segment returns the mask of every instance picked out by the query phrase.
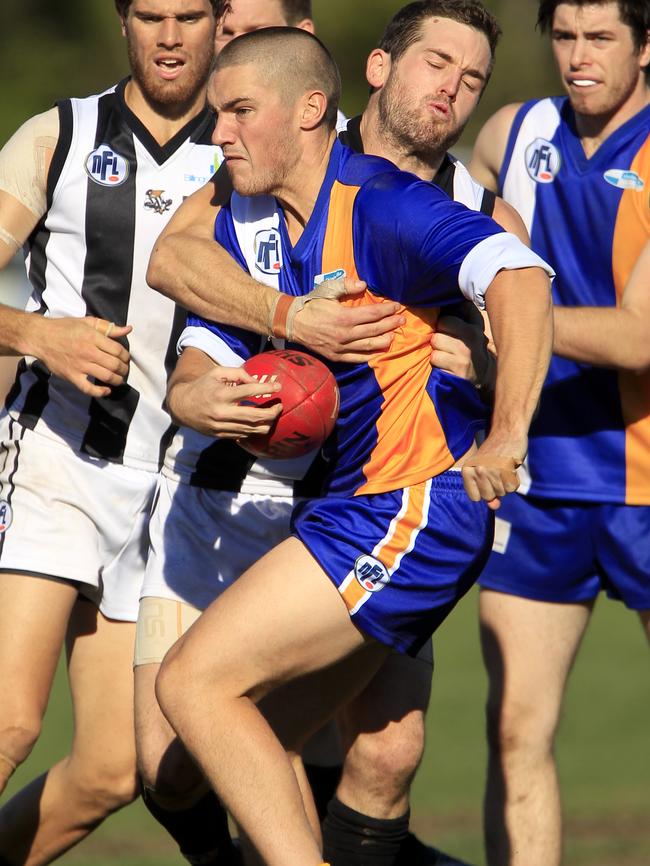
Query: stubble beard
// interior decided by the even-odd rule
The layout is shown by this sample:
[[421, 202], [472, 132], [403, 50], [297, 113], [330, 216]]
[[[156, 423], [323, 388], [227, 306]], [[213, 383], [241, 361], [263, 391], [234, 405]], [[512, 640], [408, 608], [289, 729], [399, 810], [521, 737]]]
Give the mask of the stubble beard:
[[236, 178], [236, 174], [231, 174], [231, 179], [234, 188], [239, 195], [249, 197], [261, 195], [279, 195], [291, 182], [291, 178], [298, 166], [298, 160], [295, 142], [290, 134], [285, 134], [267, 151], [267, 160], [269, 153], [273, 153], [275, 157], [271, 157], [270, 167], [263, 169], [254, 169], [252, 165], [248, 176]]
[[465, 126], [452, 127], [431, 117], [422, 116], [425, 111], [424, 104], [435, 97], [429, 96], [422, 99], [419, 105], [406, 97], [400, 97], [398, 85], [393, 78], [379, 93], [378, 110], [383, 132], [401, 152], [418, 157], [425, 161], [433, 161], [442, 157], [449, 148], [458, 141]]
[[635, 88], [635, 82], [624, 81], [604, 92], [595, 99], [591, 98], [589, 94], [583, 94], [570, 90], [568, 94], [571, 106], [576, 114], [595, 120], [599, 118], [607, 119], [615, 115], [633, 95]]

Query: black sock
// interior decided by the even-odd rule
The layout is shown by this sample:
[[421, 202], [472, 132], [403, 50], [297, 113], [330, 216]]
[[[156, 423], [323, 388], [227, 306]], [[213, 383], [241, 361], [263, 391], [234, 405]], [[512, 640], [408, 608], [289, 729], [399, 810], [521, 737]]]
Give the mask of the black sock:
[[318, 815], [322, 824], [327, 813], [327, 808], [330, 801], [334, 798], [338, 784], [340, 780], [342, 769], [342, 765], [325, 766], [321, 766], [313, 764], [305, 763], [304, 768], [313, 794]]
[[378, 819], [366, 816], [346, 806], [335, 797], [329, 804], [327, 816], [323, 824], [324, 858], [334, 866], [393, 866], [397, 863], [403, 843], [408, 836], [409, 812], [397, 819]]
[[167, 831], [178, 844], [182, 855], [195, 866], [210, 866], [218, 862], [222, 866], [239, 863], [238, 855], [233, 846], [228, 827], [227, 814], [214, 792], [209, 791], [191, 807], [181, 810], [168, 810], [159, 805], [154, 799], [150, 790], [142, 787], [142, 799], [149, 812]]

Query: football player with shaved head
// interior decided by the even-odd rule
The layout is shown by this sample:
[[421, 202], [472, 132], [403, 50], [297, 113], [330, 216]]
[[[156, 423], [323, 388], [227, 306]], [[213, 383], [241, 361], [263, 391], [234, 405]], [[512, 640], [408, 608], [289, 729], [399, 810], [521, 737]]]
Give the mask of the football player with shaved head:
[[[277, 300], [270, 325], [274, 335], [292, 342], [293, 302], [342, 272], [366, 280], [364, 301], [393, 296], [401, 305], [404, 324], [389, 347], [360, 363], [334, 366], [341, 393], [341, 412], [331, 441], [322, 495], [295, 507], [290, 536], [226, 589], [167, 653], [157, 680], [157, 695], [164, 713], [267, 866], [322, 866], [322, 848], [309, 797], [286, 754], [301, 749], [304, 738], [369, 681], [392, 651], [415, 654], [475, 579], [490, 541], [490, 504], [517, 485], [514, 467], [524, 457], [527, 430], [547, 363], [551, 340], [548, 267], [517, 238], [499, 228], [494, 221], [449, 199], [441, 190], [381, 158], [353, 153], [336, 139], [335, 116], [338, 91], [336, 68], [323, 45], [299, 29], [267, 28], [234, 40], [220, 53], [207, 95], [217, 114], [215, 140], [222, 148], [234, 191], [217, 215], [214, 238], [242, 263], [256, 256], [255, 231], [273, 219], [284, 265], [276, 271]], [[499, 355], [492, 424], [487, 438], [477, 448], [473, 433], [484, 424], [484, 410], [472, 384], [430, 366], [430, 341], [441, 307], [464, 298], [487, 306]], [[258, 342], [248, 332], [195, 318], [168, 392], [171, 408], [188, 404], [188, 388], [211, 366], [248, 357]]]
[[[367, 62], [367, 77], [373, 91], [362, 117], [352, 118], [341, 139], [353, 149], [376, 153], [436, 184], [465, 205], [492, 214], [509, 230], [526, 233], [514, 210], [473, 182], [465, 168], [445, 151], [457, 140], [490, 77], [499, 30], [495, 19], [475, 0], [430, 0], [408, 4], [396, 13]], [[430, 645], [416, 660], [393, 655], [370, 686], [341, 717], [346, 750], [343, 778], [324, 828], [326, 850], [332, 860], [345, 866], [370, 858], [379, 863], [438, 864], [459, 862], [423, 845], [408, 832], [409, 789], [424, 747], [424, 713], [429, 699], [432, 665]], [[141, 633], [145, 635], [145, 607], [182, 606], [184, 628], [217, 592], [224, 588], [240, 566], [255, 559], [254, 539], [264, 523], [270, 528], [269, 507], [253, 506], [255, 495], [269, 491], [267, 478], [253, 490], [250, 479], [237, 481], [239, 493], [217, 493], [210, 469], [227, 443], [204, 439], [205, 456], [190, 456], [197, 437], [186, 432], [166, 461], [152, 526], [155, 548], [148, 565]], [[213, 253], [212, 228], [217, 209], [209, 186], [184, 206], [170, 231], [165, 233], [152, 260], [150, 278], [156, 286], [194, 306], [200, 304], [218, 272], [219, 292], [213, 295], [210, 316], [227, 320], [233, 309], [224, 309], [224, 302], [243, 303], [251, 296], [247, 289], [232, 297], [225, 279], [226, 268]], [[144, 774], [152, 798], [179, 805], [191, 797], [193, 773], [180, 771], [178, 750], [169, 745], [172, 733], [151, 702], [155, 665], [171, 642], [153, 641], [147, 650], [144, 636], [136, 668], [136, 691], [141, 697], [143, 725], [137, 726]], [[434, 362], [458, 376], [472, 376], [479, 385], [489, 382], [491, 371], [482, 332], [454, 315], [442, 317], [434, 339]], [[189, 517], [199, 500], [214, 499], [209, 538], [197, 519]], [[308, 764], [309, 777], [319, 790], [331, 790], [337, 777]], [[273, 500], [276, 519], [287, 508], [295, 487], [288, 485]], [[214, 418], [193, 419], [193, 425], [215, 437], [225, 435]], [[248, 545], [229, 545], [246, 520], [249, 512]], [[306, 313], [322, 304], [321, 315], [332, 302], [313, 301], [293, 320], [298, 330]], [[216, 405], [214, 391], [185, 401], [194, 406]], [[222, 515], [228, 495], [236, 512], [234, 522], [226, 523]], [[227, 459], [232, 471], [246, 456], [231, 448]], [[190, 547], [195, 558], [181, 563], [173, 551]], [[232, 1], [231, 16], [249, 4]], [[173, 587], [164, 574], [174, 561]], [[214, 370], [205, 380], [204, 388], [213, 387]], [[323, 759], [309, 745], [306, 757]], [[165, 508], [172, 508], [173, 520], [163, 520]], [[183, 295], [190, 285], [203, 295]], [[211, 575], [207, 563], [218, 569], [218, 582]], [[266, 334], [269, 323], [263, 317], [259, 328]], [[254, 322], [255, 311], [238, 321]], [[179, 411], [179, 419], [190, 423], [190, 418]], [[220, 552], [211, 549], [218, 536]], [[236, 483], [231, 470], [228, 483]], [[256, 278], [266, 279], [258, 268]]]
[[[153, 243], [178, 206], [213, 174], [221, 157], [211, 141], [213, 117], [205, 107], [205, 86], [213, 56], [216, 26], [228, 5], [217, 0], [115, 0], [131, 68], [130, 76], [104, 93], [84, 99], [68, 99], [26, 122], [3, 148], [0, 157], [0, 267], [25, 244], [33, 293], [24, 312], [0, 304], [0, 353], [24, 357], [0, 420], [0, 673], [4, 685], [0, 711], [0, 793], [37, 740], [62, 644], [66, 641], [75, 726], [71, 753], [0, 808], [0, 862], [33, 866], [51, 861], [138, 794], [133, 726], [133, 648], [138, 601], [148, 547], [148, 521], [160, 465], [174, 428], [164, 405], [166, 382], [182, 320], [173, 305], [148, 288], [144, 277]], [[223, 820], [223, 845], [230, 851], [230, 840]], [[332, 307], [338, 331], [338, 308]]]

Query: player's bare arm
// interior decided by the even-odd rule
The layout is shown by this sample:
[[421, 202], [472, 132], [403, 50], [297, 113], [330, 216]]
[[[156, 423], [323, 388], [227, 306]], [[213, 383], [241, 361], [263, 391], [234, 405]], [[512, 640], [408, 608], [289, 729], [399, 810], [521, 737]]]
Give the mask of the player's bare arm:
[[[131, 328], [93, 317], [79, 318], [66, 317], [56, 319], [14, 309], [0, 304], [0, 354], [8, 356], [25, 355], [39, 358], [53, 374], [66, 379], [90, 396], [101, 397], [110, 393], [111, 387], [122, 384], [128, 372], [129, 353], [117, 340], [130, 332]], [[0, 152], [0, 269], [4, 269], [35, 228], [45, 212], [47, 174], [58, 134], [58, 117], [55, 110], [27, 121]]]
[[188, 347], [183, 352], [170, 379], [168, 391], [168, 407], [172, 416], [177, 423], [190, 427], [205, 435], [222, 438], [239, 439], [258, 434], [264, 435], [268, 433], [273, 422], [281, 412], [281, 403], [265, 408], [241, 405], [247, 398], [274, 393], [280, 389], [279, 384], [272, 382], [259, 383], [242, 368], [231, 368], [219, 366], [207, 355], [199, 349]]
[[554, 306], [555, 333], [554, 340], [554, 353], [575, 361], [640, 373], [650, 368], [650, 273], [650, 241], [647, 241], [637, 261], [623, 292], [620, 307], [576, 307]]
[[[229, 254], [214, 241], [214, 223], [220, 207], [219, 193], [212, 180], [185, 201], [168, 224], [155, 245], [147, 273], [147, 282], [153, 288], [204, 318], [240, 327], [265, 335], [272, 331], [274, 305], [277, 300], [277, 291], [254, 280], [237, 265]], [[332, 300], [319, 299], [305, 305], [295, 316], [292, 335], [296, 341], [329, 359], [357, 363], [367, 360], [368, 354], [386, 348], [390, 344], [392, 331], [403, 323], [402, 317], [396, 314], [399, 306], [393, 302], [350, 308]], [[365, 284], [349, 280], [344, 284], [347, 295], [364, 292]]]
[[526, 246], [530, 246], [530, 235], [522, 218], [519, 213], [514, 207], [498, 195], [495, 200], [492, 218], [506, 231], [517, 236]]
[[511, 127], [520, 104], [510, 104], [501, 108], [485, 123], [476, 140], [471, 160], [468, 167], [470, 172], [475, 179], [485, 187], [494, 191], [499, 191], [498, 181], [500, 168], [505, 154], [508, 136]]
[[[481, 390], [487, 400], [491, 402], [493, 396], [496, 379], [496, 360], [489, 321], [487, 315], [482, 316], [473, 304], [467, 303], [463, 308], [461, 315], [444, 315], [439, 318], [436, 332], [431, 339], [432, 349], [431, 361], [433, 365], [468, 380]], [[524, 222], [516, 209], [497, 196], [492, 217], [505, 230], [515, 235], [526, 245], [530, 247], [530, 238]]]
[[462, 469], [466, 490], [472, 500], [486, 499], [492, 508], [498, 507], [498, 498], [518, 488], [516, 469], [526, 455], [528, 429], [536, 408], [551, 357], [553, 333], [552, 310], [549, 277], [538, 267], [517, 270], [502, 270], [496, 275], [486, 294], [486, 305], [499, 355], [493, 416], [489, 434], [477, 451], [464, 464]]

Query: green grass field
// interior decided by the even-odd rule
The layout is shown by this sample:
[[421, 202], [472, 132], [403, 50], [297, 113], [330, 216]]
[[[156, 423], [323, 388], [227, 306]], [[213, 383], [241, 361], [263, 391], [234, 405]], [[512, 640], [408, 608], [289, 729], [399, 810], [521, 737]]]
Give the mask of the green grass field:
[[[650, 860], [650, 679], [648, 675], [648, 649], [637, 618], [617, 604], [603, 600], [598, 604], [572, 678], [558, 745], [566, 820], [566, 866], [648, 866]], [[415, 788], [413, 802], [413, 826], [423, 838], [478, 865], [483, 864], [480, 815], [485, 759], [483, 724], [484, 675], [480, 657], [476, 620], [476, 593], [472, 593], [458, 608], [436, 638], [436, 673], [428, 729], [427, 751]], [[87, 840], [59, 862], [95, 866], [166, 866], [183, 863], [173, 846], [138, 803], [111, 818]], [[64, 677], [59, 675], [41, 739], [27, 764], [14, 775], [9, 794], [65, 753], [70, 734], [70, 715]]]

